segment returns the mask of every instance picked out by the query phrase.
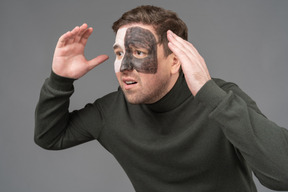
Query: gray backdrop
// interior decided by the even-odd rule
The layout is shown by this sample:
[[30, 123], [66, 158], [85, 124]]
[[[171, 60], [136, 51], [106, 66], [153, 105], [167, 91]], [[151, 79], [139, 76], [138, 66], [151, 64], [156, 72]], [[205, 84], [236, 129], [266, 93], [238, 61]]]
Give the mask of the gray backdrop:
[[[288, 90], [288, 67], [287, 63], [288, 57], [288, 0], [188, 0], [184, 1], [166, 0], [88, 0], [74, 1], [62, 0], [54, 1], [18, 0], [0, 0], [0, 56], [1, 60], [0, 91], [1, 121], [0, 138], [0, 192], [90, 192], [94, 191], [109, 192], [113, 191], [122, 192], [134, 191], [124, 172], [112, 156], [107, 152], [95, 141], [62, 151], [46, 151], [35, 145], [33, 140], [34, 120], [34, 110], [42, 83], [49, 74], [51, 69], [51, 63], [55, 45], [60, 35], [82, 23], [86, 22], [95, 29], [87, 45], [86, 54], [89, 59], [99, 54], [110, 54], [110, 59], [92, 71], [75, 83], [76, 91], [71, 100], [71, 110], [82, 107], [87, 103], [116, 89], [117, 84], [113, 68], [114, 57], [112, 47], [114, 40], [114, 35], [111, 29], [111, 25], [123, 12], [142, 4], [152, 4], [176, 11], [189, 27], [189, 38], [205, 59], [212, 76], [235, 82], [255, 100], [264, 114], [281, 126], [288, 127], [288, 102], [287, 98]], [[257, 186], [260, 192], [270, 192], [256, 180]]]

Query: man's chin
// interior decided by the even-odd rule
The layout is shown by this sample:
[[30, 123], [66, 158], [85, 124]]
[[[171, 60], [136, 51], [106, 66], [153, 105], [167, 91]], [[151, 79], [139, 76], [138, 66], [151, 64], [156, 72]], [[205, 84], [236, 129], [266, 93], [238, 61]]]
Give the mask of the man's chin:
[[139, 104], [148, 104], [145, 100], [144, 98], [140, 98], [135, 96], [129, 95], [128, 94], [124, 92], [125, 98], [128, 103], [136, 105]]
[[125, 97], [126, 101], [131, 104], [137, 105], [138, 104], [144, 104], [146, 103], [142, 101], [134, 98], [130, 98], [126, 96]]
[[131, 104], [135, 105], [140, 104], [152, 104], [156, 102], [152, 102], [151, 100], [151, 102], [148, 100], [137, 98], [138, 99], [133, 98], [129, 98], [125, 96], [126, 101]]
[[143, 93], [127, 91], [128, 90], [123, 90], [123, 87], [122, 90], [125, 96], [126, 101], [131, 104], [152, 104], [156, 102], [154, 98], [153, 100], [153, 97], [149, 97], [149, 94], [148, 96], [143, 95]]

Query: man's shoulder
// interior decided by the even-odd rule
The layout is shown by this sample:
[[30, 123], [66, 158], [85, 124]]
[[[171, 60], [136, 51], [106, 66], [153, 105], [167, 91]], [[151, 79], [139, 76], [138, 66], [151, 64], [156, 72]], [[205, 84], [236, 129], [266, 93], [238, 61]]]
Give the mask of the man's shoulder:
[[227, 92], [231, 91], [236, 95], [243, 99], [248, 105], [248, 106], [252, 108], [259, 113], [263, 115], [257, 106], [254, 100], [250, 98], [250, 96], [246, 93], [236, 84], [232, 82], [228, 82], [218, 78], [212, 78], [217, 85], [222, 89]]

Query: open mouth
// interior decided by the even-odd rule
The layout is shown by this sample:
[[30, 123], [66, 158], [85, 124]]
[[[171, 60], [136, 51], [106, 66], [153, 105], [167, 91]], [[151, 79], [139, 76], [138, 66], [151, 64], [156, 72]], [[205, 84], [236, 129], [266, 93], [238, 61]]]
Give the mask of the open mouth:
[[132, 81], [125, 81], [124, 80], [125, 84], [129, 85], [136, 84], [138, 82]]

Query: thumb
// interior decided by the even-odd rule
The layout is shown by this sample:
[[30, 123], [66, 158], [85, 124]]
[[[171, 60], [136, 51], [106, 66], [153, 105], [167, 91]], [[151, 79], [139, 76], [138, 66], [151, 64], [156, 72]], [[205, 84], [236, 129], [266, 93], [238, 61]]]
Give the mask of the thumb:
[[88, 62], [89, 68], [90, 70], [93, 69], [93, 68], [107, 60], [109, 57], [108, 55], [100, 55], [95, 58], [89, 61]]

